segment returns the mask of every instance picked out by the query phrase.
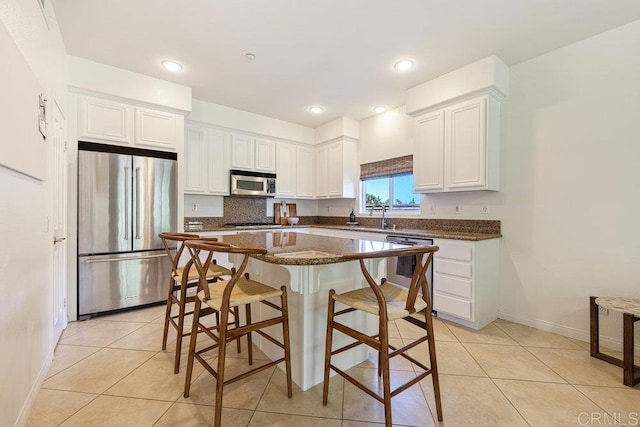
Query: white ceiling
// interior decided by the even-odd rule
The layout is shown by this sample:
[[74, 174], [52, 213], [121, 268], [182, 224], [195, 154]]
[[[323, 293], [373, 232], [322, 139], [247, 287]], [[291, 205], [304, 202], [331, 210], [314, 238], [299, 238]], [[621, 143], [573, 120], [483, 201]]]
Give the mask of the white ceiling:
[[[313, 127], [342, 116], [360, 120], [373, 115], [372, 108], [377, 105], [392, 107], [404, 104], [404, 91], [414, 86], [491, 54], [497, 54], [508, 66], [640, 18], [640, 1], [634, 0], [234, 0], [52, 0], [62, 34], [69, 54], [192, 87], [195, 98]], [[402, 58], [414, 59], [415, 66], [410, 72], [398, 73], [393, 68], [393, 63]], [[166, 71], [159, 65], [163, 59], [173, 59], [185, 67], [179, 74]], [[312, 115], [306, 108], [317, 103], [327, 109], [322, 115]], [[257, 56], [251, 63], [244, 58], [248, 51]]]

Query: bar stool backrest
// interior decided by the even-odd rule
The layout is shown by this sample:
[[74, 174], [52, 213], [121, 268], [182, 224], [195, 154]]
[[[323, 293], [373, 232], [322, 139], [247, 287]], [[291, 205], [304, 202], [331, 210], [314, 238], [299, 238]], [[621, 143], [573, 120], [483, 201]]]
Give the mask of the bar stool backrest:
[[[248, 263], [250, 255], [263, 255], [267, 253], [267, 250], [263, 248], [243, 248], [232, 246], [227, 243], [217, 241], [203, 240], [187, 240], [185, 244], [191, 256], [191, 258], [184, 269], [194, 264], [199, 274], [199, 282], [198, 291], [204, 291], [205, 300], [210, 300], [211, 298], [209, 287], [207, 284], [206, 273], [208, 271], [216, 252], [231, 254], [240, 254], [244, 255], [241, 264], [236, 270], [226, 285], [222, 300], [222, 310], [229, 309], [229, 302], [232, 290], [240, 278], [242, 277]], [[248, 278], [248, 274], [244, 275]]]
[[439, 246], [426, 246], [420, 245], [402, 249], [400, 249], [347, 255], [343, 258], [350, 260], [359, 260], [361, 269], [364, 276], [376, 296], [378, 302], [381, 321], [387, 321], [387, 311], [386, 302], [383, 294], [379, 287], [387, 281], [384, 277], [379, 286], [367, 270], [364, 260], [369, 259], [408, 256], [416, 256], [416, 267], [413, 273], [409, 287], [407, 300], [405, 309], [410, 313], [416, 312], [415, 305], [416, 300], [421, 294], [422, 298], [427, 304], [427, 309], [431, 309], [431, 305], [429, 287], [430, 285], [426, 278], [426, 273], [433, 260], [434, 253], [439, 250]]
[[[185, 249], [185, 242], [189, 240], [198, 240], [212, 242], [217, 242], [217, 238], [203, 238], [196, 234], [167, 232], [158, 233], [163, 243], [163, 245], [172, 264], [172, 276], [177, 276], [180, 265], [180, 260]], [[184, 280], [188, 275], [189, 269], [186, 264], [183, 272]], [[175, 246], [175, 253], [173, 250]]]

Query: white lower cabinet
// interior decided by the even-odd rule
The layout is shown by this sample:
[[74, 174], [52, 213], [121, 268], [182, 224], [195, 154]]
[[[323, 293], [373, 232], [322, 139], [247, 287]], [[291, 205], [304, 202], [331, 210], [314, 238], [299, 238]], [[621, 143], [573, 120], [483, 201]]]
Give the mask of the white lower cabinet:
[[467, 241], [443, 239], [434, 239], [434, 245], [439, 246], [439, 251], [435, 254], [433, 264], [433, 307], [441, 318], [475, 329], [479, 329], [489, 324], [497, 318], [498, 306], [498, 273], [499, 239], [494, 239], [479, 241]]

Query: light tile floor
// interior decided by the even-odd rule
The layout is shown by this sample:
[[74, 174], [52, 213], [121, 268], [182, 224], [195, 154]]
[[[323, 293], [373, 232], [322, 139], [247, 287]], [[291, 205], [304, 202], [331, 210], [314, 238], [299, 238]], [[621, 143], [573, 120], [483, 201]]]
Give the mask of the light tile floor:
[[[392, 399], [394, 426], [497, 426], [640, 425], [640, 385], [632, 389], [622, 385], [622, 369], [590, 357], [588, 344], [500, 319], [478, 332], [435, 319], [435, 335], [445, 422], [437, 424], [431, 379], [427, 379]], [[210, 425], [213, 419], [214, 379], [197, 364], [189, 398], [182, 397], [188, 338], [184, 341], [181, 374], [173, 375], [173, 354], [176, 334], [172, 332], [167, 350], [161, 351], [163, 307], [157, 306], [69, 324], [56, 348], [54, 361], [31, 412], [28, 425], [35, 426], [117, 426], [174, 425], [187, 426]], [[293, 398], [287, 400], [285, 375], [276, 367], [225, 387], [223, 424], [230, 426], [366, 426], [383, 424], [384, 416], [382, 405], [339, 377], [331, 378], [329, 405], [321, 405], [322, 384], [304, 392], [294, 386]], [[374, 389], [379, 387], [375, 355], [348, 372]], [[400, 321], [390, 326], [392, 341], [399, 344], [418, 335], [415, 325]], [[393, 361], [392, 383], [405, 381], [415, 375], [412, 366], [402, 359]], [[246, 368], [246, 345], [240, 354], [230, 348], [228, 362], [230, 373]], [[428, 362], [428, 349], [424, 345], [411, 351], [416, 358]], [[254, 358], [266, 358], [256, 348]]]

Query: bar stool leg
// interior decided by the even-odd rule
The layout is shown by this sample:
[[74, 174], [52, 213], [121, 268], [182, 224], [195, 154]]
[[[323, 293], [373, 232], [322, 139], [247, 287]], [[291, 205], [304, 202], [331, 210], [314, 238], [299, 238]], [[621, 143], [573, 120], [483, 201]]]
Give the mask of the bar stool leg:
[[327, 406], [328, 398], [329, 380], [331, 351], [332, 345], [332, 337], [333, 329], [331, 325], [333, 321], [334, 316], [334, 312], [335, 302], [333, 298], [335, 290], [331, 289], [329, 293], [328, 312], [327, 323], [325, 357], [324, 376], [323, 385], [323, 405]]
[[380, 319], [379, 331], [380, 335], [378, 345], [378, 352], [382, 371], [383, 391], [383, 400], [385, 415], [385, 426], [392, 426], [391, 390], [390, 385], [389, 353], [387, 331], [388, 325], [383, 325], [382, 315]]
[[283, 339], [285, 358], [285, 366], [287, 382], [287, 393], [289, 398], [293, 397], [292, 396], [292, 389], [291, 366], [290, 343], [290, 336], [288, 310], [288, 303], [286, 286], [282, 286], [281, 289], [282, 293], [281, 298], [281, 303], [283, 322]]
[[179, 309], [178, 324], [177, 336], [176, 341], [176, 347], [174, 361], [174, 374], [179, 373], [180, 365], [181, 354], [182, 344], [182, 340], [184, 333], [184, 314], [186, 310], [186, 299], [187, 287], [183, 284], [180, 290], [180, 299], [178, 302]]
[[[239, 328], [240, 327], [239, 316], [239, 309], [236, 305], [236, 307], [234, 307], [234, 322], [235, 328]], [[237, 354], [241, 353], [241, 344], [240, 337], [239, 337], [236, 342], [237, 346]]]
[[596, 297], [592, 296], [590, 298], [590, 353], [592, 357], [596, 357], [599, 352], [599, 318], [598, 307], [596, 303]]
[[433, 320], [430, 305], [425, 310], [425, 321], [428, 337], [428, 344], [430, 356], [430, 366], [432, 371], [431, 375], [433, 386], [438, 421], [442, 421], [443, 419], [439, 382], [435, 344], [435, 339], [433, 329]]
[[175, 283], [173, 277], [170, 277], [169, 291], [168, 293], [166, 310], [164, 322], [164, 326], [162, 346], [162, 350], [166, 350], [167, 341], [168, 335], [168, 331], [171, 313], [173, 302], [173, 295]]
[[[249, 365], [253, 365], [252, 348], [252, 337], [251, 332], [248, 332], [247, 335], [248, 357], [248, 361]], [[250, 325], [252, 324], [251, 313], [251, 309], [250, 304], [246, 304], [245, 307], [246, 321], [246, 325]], [[238, 343], [240, 342], [238, 339]]]
[[190, 339], [187, 368], [185, 383], [184, 396], [185, 398], [189, 397], [190, 387], [192, 377], [194, 358], [195, 358], [196, 344], [198, 333], [200, 312], [201, 306], [201, 302], [198, 297], [195, 302], [192, 327]]
[[623, 318], [623, 370], [624, 384], [630, 387], [634, 386], [634, 315], [629, 313], [624, 313]]
[[218, 365], [216, 381], [215, 411], [214, 416], [214, 426], [221, 426], [221, 419], [223, 395], [224, 376], [226, 353], [228, 324], [229, 308], [223, 306], [220, 312], [221, 316], [221, 323], [219, 327], [218, 356]]

